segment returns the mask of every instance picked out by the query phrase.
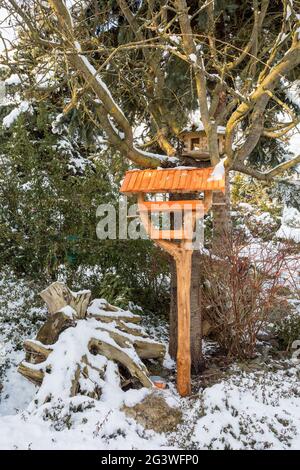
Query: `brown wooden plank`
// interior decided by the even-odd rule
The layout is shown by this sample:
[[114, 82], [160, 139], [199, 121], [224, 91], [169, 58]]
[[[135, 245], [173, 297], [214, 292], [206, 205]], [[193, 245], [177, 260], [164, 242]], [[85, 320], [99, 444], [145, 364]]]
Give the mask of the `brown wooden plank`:
[[144, 208], [139, 210], [145, 212], [176, 212], [184, 210], [190, 210], [194, 211], [202, 207], [203, 207], [203, 202], [199, 200], [183, 200], [179, 201], [144, 201]]
[[127, 172], [126, 174], [120, 191], [126, 193], [134, 193], [143, 192], [156, 193], [179, 192], [191, 192], [209, 190], [223, 190], [225, 185], [224, 179], [217, 181], [207, 181], [212, 174], [213, 168], [196, 169], [194, 168], [188, 169], [150, 170], [139, 170]]
[[152, 232], [157, 232], [150, 235], [152, 239], [172, 240], [184, 240], [185, 238], [185, 233], [183, 229], [175, 230], [169, 230], [167, 229], [161, 230], [156, 229]]
[[135, 183], [136, 191], [140, 192], [141, 185], [144, 173], [143, 171], [139, 171], [137, 179]]
[[134, 171], [129, 173], [129, 178], [127, 190], [128, 191], [130, 192], [135, 190], [135, 182], [138, 176], [138, 171]]
[[174, 175], [173, 186], [172, 190], [177, 190], [179, 188], [180, 178], [180, 170], [177, 170]]
[[163, 171], [165, 170], [157, 170], [156, 173], [156, 177], [154, 183], [155, 187], [159, 190], [161, 186], [161, 181], [163, 177]]
[[186, 179], [186, 187], [189, 188], [189, 192], [191, 189], [192, 191], [191, 184], [193, 173], [193, 171], [191, 170], [189, 171], [188, 172]]
[[126, 192], [128, 187], [128, 183], [130, 179], [130, 175], [128, 171], [125, 175], [125, 176], [120, 189], [120, 192], [124, 193]]

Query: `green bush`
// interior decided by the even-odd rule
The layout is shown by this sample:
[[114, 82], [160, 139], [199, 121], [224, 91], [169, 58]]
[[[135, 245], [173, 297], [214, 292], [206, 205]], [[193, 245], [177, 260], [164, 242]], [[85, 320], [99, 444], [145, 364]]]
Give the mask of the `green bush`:
[[300, 340], [300, 314], [295, 311], [275, 324], [274, 329], [275, 333], [277, 337], [281, 348], [285, 350], [290, 350], [292, 343], [296, 340]]
[[1, 128], [0, 136], [0, 269], [7, 265], [21, 276], [27, 276], [47, 284], [57, 279], [62, 271], [65, 281], [73, 288], [90, 288], [95, 296], [105, 296], [111, 301], [123, 306], [130, 300], [146, 309], [163, 312], [167, 310], [168, 296], [168, 262], [164, 254], [148, 240], [99, 240], [96, 235], [97, 218], [96, 211], [99, 204], [111, 203], [118, 209], [120, 182], [127, 167], [122, 157], [104, 151], [91, 161], [89, 149], [79, 149], [67, 133], [52, 133], [53, 109], [44, 102], [30, 113], [23, 113], [9, 129]]

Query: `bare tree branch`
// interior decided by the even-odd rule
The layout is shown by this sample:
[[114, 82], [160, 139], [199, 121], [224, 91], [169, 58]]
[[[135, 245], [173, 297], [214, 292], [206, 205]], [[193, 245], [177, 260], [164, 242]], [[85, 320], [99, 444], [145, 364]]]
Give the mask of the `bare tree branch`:
[[231, 169], [235, 170], [254, 177], [260, 180], [269, 181], [295, 166], [300, 163], [300, 154], [290, 160], [289, 160], [278, 165], [272, 169], [266, 172], [261, 172], [258, 170], [249, 167], [241, 163], [234, 163]]

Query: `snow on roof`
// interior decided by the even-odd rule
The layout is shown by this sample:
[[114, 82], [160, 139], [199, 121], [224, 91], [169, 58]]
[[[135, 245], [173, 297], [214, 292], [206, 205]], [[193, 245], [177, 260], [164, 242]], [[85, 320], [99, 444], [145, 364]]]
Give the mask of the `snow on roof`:
[[[186, 133], [193, 132], [200, 132], [205, 131], [203, 123], [200, 121], [196, 122], [193, 122], [189, 124], [184, 128], [182, 130], [180, 133], [181, 135]], [[225, 134], [226, 128], [223, 126], [217, 126], [217, 133], [220, 134]]]

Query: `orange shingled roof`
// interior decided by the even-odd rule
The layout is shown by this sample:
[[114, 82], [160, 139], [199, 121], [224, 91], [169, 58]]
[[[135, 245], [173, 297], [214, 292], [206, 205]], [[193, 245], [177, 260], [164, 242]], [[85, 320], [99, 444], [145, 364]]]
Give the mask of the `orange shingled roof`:
[[211, 190], [216, 191], [225, 191], [225, 179], [209, 181], [209, 179], [213, 171], [213, 167], [208, 168], [184, 168], [161, 169], [133, 170], [127, 171], [123, 182], [120, 191], [125, 194], [144, 193], [165, 193], [170, 192], [174, 193], [179, 192], [191, 192]]

